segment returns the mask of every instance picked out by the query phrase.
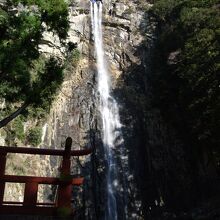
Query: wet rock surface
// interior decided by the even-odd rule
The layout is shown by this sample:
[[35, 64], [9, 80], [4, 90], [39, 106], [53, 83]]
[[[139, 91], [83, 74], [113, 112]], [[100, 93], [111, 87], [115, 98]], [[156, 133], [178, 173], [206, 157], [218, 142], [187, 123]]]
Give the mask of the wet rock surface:
[[[160, 220], [185, 219], [189, 220], [208, 219], [220, 219], [219, 206], [218, 202], [210, 201], [192, 210], [189, 208], [195, 199], [191, 192], [192, 175], [190, 168], [190, 164], [184, 151], [185, 146], [181, 141], [173, 128], [166, 124], [162, 118], [160, 111], [152, 105], [152, 90], [150, 81], [153, 71], [150, 67], [151, 54], [155, 38], [155, 21], [143, 10], [151, 7], [150, 3], [143, 1], [130, 1], [124, 0], [119, 2], [105, 1], [104, 6], [103, 35], [108, 68], [112, 78], [112, 93], [120, 105], [120, 114], [123, 126], [122, 130], [125, 142], [123, 147], [127, 158], [127, 198], [129, 202], [127, 217], [123, 213], [123, 207], [119, 207], [119, 219], [134, 219]], [[94, 53], [94, 44], [91, 33], [90, 24], [89, 5], [87, 1], [77, 0], [70, 8], [70, 24], [69, 41], [77, 44], [81, 55], [77, 67], [69, 67], [66, 71], [66, 78], [52, 107], [44, 126], [41, 147], [59, 148], [64, 146], [65, 139], [69, 136], [73, 138], [73, 149], [80, 149], [96, 145], [95, 150], [91, 156], [73, 159], [72, 175], [85, 175], [85, 184], [73, 190], [74, 207], [77, 211], [76, 219], [104, 219], [105, 205], [106, 201], [105, 182], [105, 161], [101, 138], [102, 125], [99, 110], [99, 95], [96, 91], [96, 57]], [[49, 53], [54, 52], [62, 57], [62, 49], [59, 44], [53, 46], [55, 42], [48, 33], [46, 40], [53, 43], [42, 47], [42, 51]], [[50, 174], [58, 170], [59, 160], [53, 158], [45, 159], [43, 166], [50, 165], [48, 170]], [[15, 191], [8, 191], [10, 195], [16, 195], [22, 189]], [[120, 172], [124, 172], [123, 166], [119, 165]], [[48, 198], [48, 193], [44, 190], [44, 195]]]

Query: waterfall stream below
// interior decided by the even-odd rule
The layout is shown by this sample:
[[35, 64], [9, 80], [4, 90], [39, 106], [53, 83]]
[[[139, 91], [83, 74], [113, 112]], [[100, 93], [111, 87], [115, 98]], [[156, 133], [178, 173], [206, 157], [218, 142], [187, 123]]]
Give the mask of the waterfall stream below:
[[102, 120], [102, 140], [104, 149], [106, 164], [106, 190], [107, 198], [105, 210], [105, 220], [109, 220], [126, 219], [127, 206], [126, 201], [126, 182], [125, 178], [126, 172], [125, 172], [127, 160], [126, 156], [123, 156], [124, 152], [123, 145], [123, 136], [121, 130], [121, 125], [120, 121], [118, 104], [114, 98], [111, 94], [111, 82], [110, 75], [107, 68], [107, 63], [105, 59], [105, 55], [104, 50], [102, 32], [102, 5], [99, 1], [95, 3], [91, 3], [90, 8], [91, 12], [91, 22], [93, 35], [95, 46], [96, 60], [97, 64], [98, 78], [98, 88], [97, 88], [100, 99], [100, 105], [99, 107]]

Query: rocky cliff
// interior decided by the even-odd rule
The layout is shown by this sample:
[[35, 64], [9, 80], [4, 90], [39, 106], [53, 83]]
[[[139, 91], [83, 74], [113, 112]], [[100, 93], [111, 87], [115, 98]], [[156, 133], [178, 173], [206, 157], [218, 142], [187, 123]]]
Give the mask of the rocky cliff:
[[[120, 219], [170, 219], [174, 217], [164, 212], [165, 208], [174, 207], [178, 208], [187, 206], [186, 202], [190, 195], [190, 177], [187, 160], [183, 150], [183, 145], [173, 130], [165, 124], [161, 117], [159, 110], [155, 109], [152, 104], [152, 93], [150, 79], [153, 72], [150, 64], [151, 54], [155, 38], [155, 21], [147, 14], [151, 4], [142, 0], [131, 1], [123, 0], [119, 1], [103, 1], [104, 7], [103, 34], [108, 68], [112, 78], [112, 91], [120, 106], [120, 114], [123, 126], [123, 133], [125, 141], [124, 146], [125, 153], [128, 158], [127, 168], [128, 172], [127, 181], [127, 190], [128, 210], [126, 215], [122, 214], [124, 208], [119, 206]], [[84, 188], [75, 189], [73, 196], [79, 219], [103, 219], [105, 206], [105, 171], [101, 138], [101, 123], [98, 102], [99, 98], [96, 89], [96, 80], [97, 72], [95, 63], [94, 44], [91, 32], [89, 8], [89, 1], [76, 0], [70, 5], [69, 12], [70, 28], [68, 41], [76, 43], [81, 55], [76, 66], [73, 57], [69, 60], [65, 71], [66, 75], [64, 82], [46, 120], [44, 121], [41, 147], [61, 148], [67, 136], [73, 137], [73, 145], [76, 150], [95, 144], [96, 148], [93, 154], [89, 157], [73, 159], [72, 174], [83, 174], [86, 179]], [[31, 163], [26, 167], [32, 167], [35, 162], [34, 167], [39, 170], [43, 167], [48, 166], [47, 171], [41, 171], [39, 175], [55, 174], [59, 165], [59, 160], [52, 158], [41, 158], [41, 164], [38, 159], [31, 158]], [[53, 36], [49, 33], [45, 33], [45, 39], [40, 50], [45, 54], [55, 53], [63, 60], [63, 49]], [[19, 161], [20, 165], [16, 164], [8, 166], [25, 170], [24, 162]], [[8, 198], [21, 196], [16, 192], [8, 189]], [[47, 188], [41, 196], [47, 198], [51, 193]]]
[[[50, 116], [45, 125], [45, 133], [43, 145], [50, 146], [60, 146], [68, 135], [74, 139], [74, 147], [79, 148], [91, 145], [91, 142], [95, 142], [96, 150], [93, 155], [85, 160], [75, 161], [73, 169], [74, 174], [81, 172], [86, 176], [86, 183], [84, 187], [83, 193], [76, 192], [77, 198], [75, 202], [78, 208], [81, 218], [103, 219], [105, 207], [105, 170], [103, 152], [101, 145], [101, 124], [100, 115], [98, 107], [98, 95], [96, 91], [96, 76], [97, 72], [95, 64], [94, 44], [91, 33], [90, 24], [89, 3], [78, 1], [73, 4], [70, 8], [70, 21], [71, 23], [69, 35], [72, 42], [77, 43], [81, 57], [76, 69], [71, 67], [67, 71], [68, 76], [65, 81], [58, 97], [51, 110]], [[136, 158], [145, 152], [145, 143], [138, 140], [145, 138], [145, 131], [139, 134], [135, 131], [141, 130], [142, 122], [135, 123], [137, 119], [135, 115], [142, 111], [140, 104], [135, 108], [126, 105], [134, 98], [138, 103], [140, 94], [137, 90], [132, 97], [127, 96], [127, 87], [136, 90], [145, 83], [148, 63], [147, 55], [151, 47], [154, 31], [154, 22], [150, 23], [148, 16], [145, 12], [152, 5], [142, 1], [131, 2], [127, 1], [122, 2], [104, 2], [104, 9], [103, 33], [107, 64], [112, 78], [113, 93], [118, 100], [120, 106], [122, 118], [125, 125], [123, 131], [126, 138], [125, 150], [128, 157], [128, 166], [129, 173], [128, 180], [128, 201], [129, 205], [128, 209], [127, 218], [123, 213], [123, 207], [119, 207], [120, 219], [144, 219], [144, 215], [143, 211], [145, 198], [141, 196], [140, 190], [144, 179], [139, 178], [140, 167], [145, 167], [145, 162], [142, 157], [137, 163]], [[131, 85], [127, 82], [126, 77], [132, 77], [134, 80]], [[141, 76], [141, 82], [135, 82], [136, 79]], [[46, 49], [49, 53], [51, 49]], [[143, 145], [143, 150], [139, 145]], [[118, 169], [122, 169], [119, 165]], [[143, 176], [144, 172], [140, 174]]]
[[[77, 66], [74, 62], [74, 56], [69, 60], [65, 71], [66, 75], [64, 82], [46, 120], [42, 126], [41, 147], [46, 147], [57, 148], [62, 147], [67, 136], [73, 137], [73, 144], [75, 149], [79, 149], [84, 147], [88, 147], [94, 142], [96, 146], [96, 151], [90, 158], [86, 158], [74, 160], [72, 174], [83, 173], [86, 177], [87, 181], [84, 187], [84, 193], [76, 192], [77, 198], [76, 204], [82, 212], [85, 218], [101, 219], [103, 214], [105, 205], [105, 198], [99, 196], [103, 194], [105, 174], [103, 156], [100, 133], [101, 129], [100, 115], [98, 109], [98, 95], [96, 91], [96, 72], [94, 48], [90, 25], [89, 2], [78, 0], [70, 5], [69, 12], [70, 29], [68, 41], [77, 44], [77, 48], [80, 52], [80, 57]], [[127, 105], [133, 97], [127, 97], [126, 88], [131, 86], [131, 89], [137, 89], [141, 86], [134, 82], [130, 85], [125, 79], [128, 75], [135, 79], [142, 74], [141, 80], [146, 81], [147, 62], [145, 49], [151, 47], [151, 41], [147, 42], [145, 33], [149, 39], [153, 38], [154, 27], [153, 23], [149, 25], [149, 19], [145, 11], [152, 5], [143, 1], [124, 1], [118, 2], [104, 1], [104, 10], [103, 33], [108, 68], [112, 78], [113, 86], [113, 91], [121, 107], [121, 113], [124, 124], [124, 134], [127, 139], [125, 146], [129, 159], [129, 174], [128, 181], [129, 203], [128, 218], [137, 219], [143, 218], [143, 199], [140, 195], [138, 188], [140, 188], [141, 179], [136, 179], [140, 167], [145, 166], [141, 159], [137, 164], [135, 157], [142, 153], [142, 149], [139, 149], [140, 138], [145, 138], [145, 134], [137, 134], [136, 131], [141, 124], [136, 124], [135, 114], [138, 113], [140, 106], [133, 108]], [[56, 174], [60, 161], [54, 158], [49, 158], [23, 157], [23, 158], [11, 156], [9, 159], [7, 172], [17, 174], [19, 169], [21, 175], [38, 175], [42, 176]], [[64, 51], [58, 39], [50, 33], [47, 32], [40, 48], [43, 54], [54, 54], [62, 59], [64, 58]], [[22, 187], [14, 189], [8, 185], [6, 199], [22, 199], [21, 193]], [[47, 200], [52, 191], [45, 189], [41, 197]], [[139, 94], [135, 90], [134, 99], [139, 102]], [[45, 170], [41, 167], [48, 167]], [[36, 171], [34, 174], [31, 168]], [[18, 159], [18, 163], [13, 162]], [[31, 122], [26, 124], [27, 127]]]

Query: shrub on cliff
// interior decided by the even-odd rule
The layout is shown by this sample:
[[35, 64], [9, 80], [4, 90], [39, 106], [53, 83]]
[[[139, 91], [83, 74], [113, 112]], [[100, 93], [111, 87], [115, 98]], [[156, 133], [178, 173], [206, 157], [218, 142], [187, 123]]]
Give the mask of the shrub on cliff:
[[38, 146], [41, 142], [42, 130], [40, 127], [37, 127], [33, 128], [28, 131], [27, 138], [28, 143], [34, 146]]

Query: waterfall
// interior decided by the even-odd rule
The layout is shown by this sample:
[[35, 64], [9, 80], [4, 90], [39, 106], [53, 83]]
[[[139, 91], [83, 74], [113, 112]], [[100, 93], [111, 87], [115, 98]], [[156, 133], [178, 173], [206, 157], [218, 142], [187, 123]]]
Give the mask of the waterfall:
[[[125, 219], [125, 217], [119, 217], [119, 209], [123, 208], [123, 212], [122, 216], [126, 215], [127, 206], [126, 202], [125, 183], [126, 182], [125, 177], [121, 177], [127, 173], [122, 171], [122, 169], [119, 169], [119, 167], [126, 166], [126, 162], [122, 161], [126, 158], [122, 155], [117, 155], [123, 152], [122, 146], [124, 141], [122, 136], [118, 105], [116, 101], [110, 93], [110, 77], [106, 66], [103, 43], [102, 32], [102, 5], [99, 1], [95, 3], [91, 3], [90, 9], [91, 11], [91, 22], [93, 34], [93, 38], [95, 43], [95, 49], [97, 62], [98, 76], [98, 92], [100, 96], [100, 109], [102, 120], [102, 124], [103, 128], [102, 133], [102, 138], [105, 155], [105, 158], [107, 162], [106, 181], [106, 186], [107, 198], [106, 205], [105, 220], [110, 220]], [[121, 170], [120, 175], [119, 170]]]
[[46, 135], [48, 125], [46, 122], [42, 128], [42, 131], [41, 142], [44, 142]]

